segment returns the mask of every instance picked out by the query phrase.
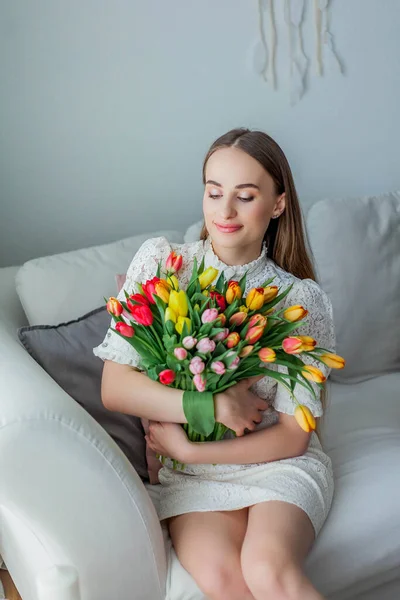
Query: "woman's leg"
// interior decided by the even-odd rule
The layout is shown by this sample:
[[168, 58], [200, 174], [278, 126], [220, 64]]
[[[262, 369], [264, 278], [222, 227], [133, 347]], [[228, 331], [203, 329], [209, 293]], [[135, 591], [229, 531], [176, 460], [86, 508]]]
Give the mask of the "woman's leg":
[[210, 600], [254, 600], [254, 596], [250, 592], [243, 578], [240, 561], [240, 553], [247, 526], [248, 508], [232, 511], [196, 512], [180, 515], [169, 519], [168, 526], [174, 548], [182, 565], [192, 576], [201, 590], [205, 593]]
[[245, 580], [256, 600], [323, 600], [323, 598], [312, 585], [302, 571], [302, 565], [313, 543], [315, 535], [314, 529], [310, 520], [306, 513], [296, 506], [285, 502], [269, 501], [249, 507], [248, 525], [241, 553], [242, 572]]

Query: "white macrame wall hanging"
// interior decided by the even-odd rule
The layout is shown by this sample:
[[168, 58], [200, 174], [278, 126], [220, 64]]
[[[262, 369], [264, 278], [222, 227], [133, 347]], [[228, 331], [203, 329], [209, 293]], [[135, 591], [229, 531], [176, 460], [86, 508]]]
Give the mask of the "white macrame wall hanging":
[[[304, 48], [302, 27], [304, 22], [306, 0], [277, 0], [278, 4], [284, 3], [284, 13], [287, 30], [289, 59], [290, 93], [291, 104], [296, 104], [302, 97], [306, 90], [306, 76], [310, 67], [311, 61], [306, 55]], [[258, 8], [259, 38], [254, 45], [252, 51], [252, 57], [253, 69], [276, 90], [277, 87], [276, 66], [277, 30], [275, 15], [275, 0], [258, 0]], [[334, 63], [340, 73], [344, 74], [344, 67], [335, 50], [333, 35], [330, 31], [331, 0], [307, 0], [313, 4], [315, 40], [315, 62], [317, 75], [322, 76], [324, 72], [324, 59]]]

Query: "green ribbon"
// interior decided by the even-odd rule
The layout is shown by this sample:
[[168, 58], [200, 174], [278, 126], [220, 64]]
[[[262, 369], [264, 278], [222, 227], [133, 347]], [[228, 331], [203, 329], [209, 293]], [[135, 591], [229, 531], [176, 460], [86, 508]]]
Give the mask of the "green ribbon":
[[188, 423], [192, 429], [200, 435], [207, 436], [213, 432], [215, 424], [214, 403], [213, 393], [205, 391], [206, 392], [191, 391], [185, 390], [183, 396], [183, 410]]

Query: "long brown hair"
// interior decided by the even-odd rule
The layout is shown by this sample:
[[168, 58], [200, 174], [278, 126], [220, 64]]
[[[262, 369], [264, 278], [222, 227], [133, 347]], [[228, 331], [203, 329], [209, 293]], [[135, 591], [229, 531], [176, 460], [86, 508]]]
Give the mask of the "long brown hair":
[[[267, 254], [279, 267], [301, 279], [309, 278], [316, 281], [316, 277], [306, 236], [302, 214], [290, 166], [282, 149], [269, 135], [261, 131], [254, 131], [244, 128], [236, 128], [219, 137], [211, 146], [205, 157], [203, 165], [203, 184], [206, 180], [205, 174], [207, 163], [212, 154], [221, 148], [232, 147], [238, 147], [260, 163], [273, 179], [277, 196], [285, 193], [286, 204], [285, 209], [278, 219], [271, 219], [264, 236], [267, 247]], [[324, 407], [327, 401], [327, 389], [325, 385], [321, 392], [321, 401]], [[200, 236], [201, 241], [208, 237], [208, 232], [204, 223]], [[320, 435], [320, 422], [316, 432]]]
[[[260, 163], [273, 179], [277, 196], [285, 192], [286, 202], [285, 210], [278, 219], [271, 219], [264, 236], [268, 249], [267, 254], [279, 267], [301, 279], [309, 278], [316, 280], [315, 274], [306, 245], [306, 237], [301, 210], [290, 166], [281, 148], [272, 138], [262, 131], [253, 131], [243, 128], [238, 128], [230, 131], [218, 138], [211, 146], [205, 158], [203, 165], [203, 183], [205, 183], [205, 172], [208, 161], [212, 154], [221, 148], [238, 147]], [[204, 223], [199, 239], [205, 240], [209, 235]]]

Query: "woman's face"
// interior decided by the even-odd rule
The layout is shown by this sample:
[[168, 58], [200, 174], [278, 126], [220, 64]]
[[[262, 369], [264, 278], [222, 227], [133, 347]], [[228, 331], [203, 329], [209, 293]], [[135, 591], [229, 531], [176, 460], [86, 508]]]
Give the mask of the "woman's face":
[[233, 264], [244, 264], [253, 260], [259, 256], [263, 238], [272, 216], [280, 214], [285, 209], [285, 197], [276, 195], [273, 179], [265, 170], [260, 163], [238, 148], [232, 147], [218, 149], [209, 159], [206, 166], [206, 182], [203, 200], [203, 209], [206, 227], [213, 242], [214, 249], [226, 263], [230, 252], [233, 258], [240, 257], [241, 263]]

